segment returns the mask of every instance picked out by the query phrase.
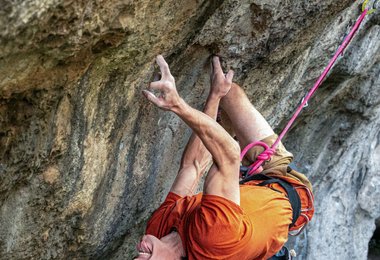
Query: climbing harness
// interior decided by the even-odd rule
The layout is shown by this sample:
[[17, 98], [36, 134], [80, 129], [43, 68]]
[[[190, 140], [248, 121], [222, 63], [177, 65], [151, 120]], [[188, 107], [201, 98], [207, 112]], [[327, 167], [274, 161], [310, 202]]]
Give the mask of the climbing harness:
[[242, 160], [245, 155], [252, 147], [256, 146], [260, 146], [264, 148], [264, 151], [258, 155], [256, 160], [254, 163], [247, 167], [242, 166], [240, 171], [242, 180], [243, 180], [253, 174], [257, 173], [261, 165], [266, 161], [270, 159], [275, 152], [275, 150], [280, 142], [289, 130], [292, 125], [300, 113], [303, 108], [307, 106], [308, 102], [311, 97], [321, 84], [335, 63], [338, 58], [342, 54], [353, 38], [364, 19], [367, 15], [372, 13], [376, 10], [375, 6], [378, 0], [374, 1], [371, 8], [368, 4], [369, 0], [365, 0], [362, 5], [362, 12], [354, 25], [349, 33], [338, 48], [333, 57], [328, 64], [314, 85], [302, 100], [300, 104], [287, 124], [271, 147], [262, 142], [254, 142], [249, 144], [242, 150], [240, 158]]

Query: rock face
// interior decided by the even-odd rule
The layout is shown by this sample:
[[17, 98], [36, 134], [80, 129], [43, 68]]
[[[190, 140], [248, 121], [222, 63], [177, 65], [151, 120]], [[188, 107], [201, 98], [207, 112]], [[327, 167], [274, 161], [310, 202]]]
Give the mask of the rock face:
[[[84, 1], [44, 0], [10, 1], [4, 0], [0, 9], [0, 259], [132, 259], [134, 254], [134, 245], [143, 232], [145, 221], [162, 200], [175, 176], [182, 151], [190, 134], [189, 129], [172, 114], [160, 111], [145, 102], [140, 93], [150, 80], [154, 71], [153, 58], [161, 52], [169, 62], [180, 93], [189, 104], [200, 109], [208, 92], [208, 72], [210, 55], [217, 54], [223, 57], [225, 67], [235, 69], [235, 81], [244, 87], [252, 101], [277, 131], [281, 130], [301, 99], [317, 78], [359, 14], [359, 3], [347, 0], [336, 1], [236, 0], [139, 1], [103, 0]], [[367, 17], [350, 46], [329, 75], [284, 141], [289, 150], [294, 153], [297, 166], [310, 177], [314, 184], [316, 203], [315, 219], [300, 236], [288, 243], [297, 249], [298, 259], [367, 259], [368, 243], [376, 228], [375, 222], [380, 216], [380, 105], [380, 14], [378, 10]]]

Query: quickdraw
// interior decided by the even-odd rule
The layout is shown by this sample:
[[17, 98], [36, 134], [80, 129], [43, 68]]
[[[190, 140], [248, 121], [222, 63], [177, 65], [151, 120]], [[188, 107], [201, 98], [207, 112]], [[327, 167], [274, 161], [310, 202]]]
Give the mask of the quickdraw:
[[367, 14], [371, 14], [376, 11], [376, 7], [375, 9], [376, 4], [378, 1], [379, 0], [375, 0], [372, 5], [372, 8], [367, 8], [367, 7], [369, 0], [365, 0], [362, 5], [362, 11], [363, 13], [366, 9], [368, 10]]

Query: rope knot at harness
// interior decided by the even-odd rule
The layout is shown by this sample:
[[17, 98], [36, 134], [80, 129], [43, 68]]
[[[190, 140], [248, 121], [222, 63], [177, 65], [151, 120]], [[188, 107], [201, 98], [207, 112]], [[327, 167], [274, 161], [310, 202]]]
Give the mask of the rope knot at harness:
[[247, 152], [252, 148], [256, 146], [260, 146], [265, 149], [264, 150], [264, 151], [258, 155], [255, 162], [249, 166], [248, 176], [249, 175], [254, 174], [259, 167], [264, 163], [264, 161], [270, 160], [271, 156], [275, 153], [275, 149], [270, 147], [265, 143], [260, 141], [256, 141], [256, 142], [251, 143], [245, 147], [241, 153], [240, 157], [241, 161]]
[[257, 156], [258, 161], [259, 160], [261, 160], [265, 161], [270, 160], [271, 156], [275, 153], [275, 150], [269, 147], [268, 149], [267, 149]]

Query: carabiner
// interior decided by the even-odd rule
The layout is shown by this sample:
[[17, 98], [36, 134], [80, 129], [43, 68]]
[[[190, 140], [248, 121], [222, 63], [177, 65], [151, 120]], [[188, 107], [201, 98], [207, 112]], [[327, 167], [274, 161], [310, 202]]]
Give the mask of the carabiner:
[[362, 9], [363, 13], [366, 9], [369, 11], [366, 13], [370, 14], [376, 11], [376, 10], [375, 6], [378, 0], [375, 0], [372, 5], [372, 8], [367, 8], [367, 4], [368, 4], [369, 0], [365, 0], [362, 5]]
[[[308, 106], [308, 102], [307, 100], [303, 106], [303, 108], [309, 107]], [[302, 98], [301, 103], [301, 105], [304, 101], [306, 97], [306, 96]]]

